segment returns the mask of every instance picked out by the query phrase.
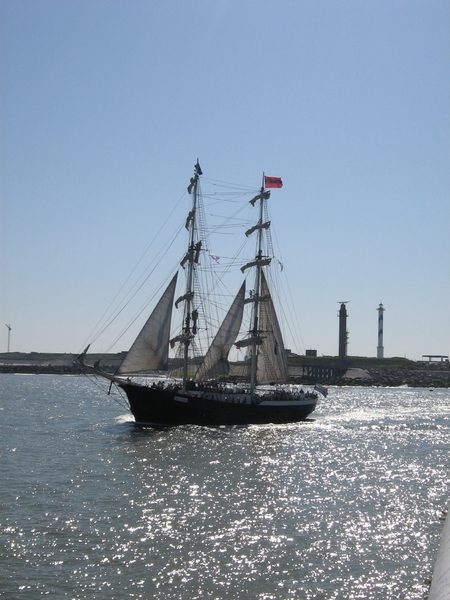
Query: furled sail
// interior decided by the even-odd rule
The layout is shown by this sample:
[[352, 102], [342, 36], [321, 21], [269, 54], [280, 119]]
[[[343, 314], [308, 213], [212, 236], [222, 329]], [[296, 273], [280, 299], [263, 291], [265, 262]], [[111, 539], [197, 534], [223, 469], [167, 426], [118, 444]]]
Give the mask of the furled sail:
[[195, 381], [200, 381], [208, 377], [220, 374], [225, 374], [229, 372], [228, 355], [231, 348], [239, 332], [242, 321], [245, 296], [245, 281], [241, 287], [222, 324], [218, 331], [200, 366], [195, 376]]
[[255, 205], [256, 201], [261, 200], [265, 200], [269, 199], [270, 195], [270, 191], [261, 191], [261, 193], [254, 197], [250, 202], [252, 205], [253, 206]]
[[175, 274], [161, 298], [128, 352], [125, 358], [119, 367], [116, 374], [121, 375], [125, 374], [168, 369], [168, 360], [170, 329], [171, 319], [176, 283], [178, 274]]
[[241, 272], [244, 272], [246, 269], [254, 267], [264, 267], [269, 265], [271, 261], [270, 257], [266, 258], [256, 258], [255, 260], [248, 263], [241, 267]]
[[268, 296], [268, 300], [261, 303], [260, 311], [259, 328], [260, 334], [264, 341], [258, 348], [256, 380], [258, 385], [273, 383], [285, 383], [289, 381], [289, 373], [283, 340], [278, 320], [265, 276], [262, 270], [262, 277], [261, 296]]
[[268, 221], [263, 223], [259, 223], [255, 225], [246, 231], [245, 234], [247, 237], [251, 235], [254, 231], [265, 229], [269, 229], [271, 223], [272, 222]]

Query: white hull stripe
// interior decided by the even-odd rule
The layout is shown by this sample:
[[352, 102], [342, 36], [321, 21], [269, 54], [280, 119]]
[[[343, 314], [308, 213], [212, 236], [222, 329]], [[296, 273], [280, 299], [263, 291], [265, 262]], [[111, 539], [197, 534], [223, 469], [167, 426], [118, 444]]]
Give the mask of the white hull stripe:
[[258, 406], [307, 406], [316, 403], [316, 400], [305, 400], [295, 401], [289, 400], [285, 401], [277, 400], [270, 401], [262, 401]]

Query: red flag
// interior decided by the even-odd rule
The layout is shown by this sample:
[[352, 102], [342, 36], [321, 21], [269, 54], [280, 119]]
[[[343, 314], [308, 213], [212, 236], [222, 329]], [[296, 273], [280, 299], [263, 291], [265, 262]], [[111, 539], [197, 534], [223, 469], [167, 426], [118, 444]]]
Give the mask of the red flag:
[[283, 184], [281, 178], [277, 177], [269, 177], [265, 176], [264, 178], [265, 182], [265, 188], [281, 188]]

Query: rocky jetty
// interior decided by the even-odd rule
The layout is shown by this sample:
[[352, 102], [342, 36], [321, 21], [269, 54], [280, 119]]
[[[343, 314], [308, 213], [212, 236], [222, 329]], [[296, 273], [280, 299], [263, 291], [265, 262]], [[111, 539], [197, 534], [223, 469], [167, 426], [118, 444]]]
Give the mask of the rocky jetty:
[[317, 359], [310, 361], [305, 361], [299, 356], [291, 367], [291, 374], [294, 381], [299, 384], [313, 383], [318, 380], [327, 385], [348, 386], [371, 386], [390, 387], [402, 386], [432, 388], [450, 388], [450, 365], [448, 361], [434, 362], [411, 361], [403, 358], [381, 359], [375, 359], [360, 357], [349, 357], [339, 363], [338, 359], [334, 357]]
[[[306, 361], [300, 356], [295, 356], [289, 360], [292, 382], [299, 384], [313, 384], [318, 381], [327, 385], [348, 386], [403, 386], [431, 388], [450, 388], [450, 362], [417, 362], [404, 359], [373, 359], [357, 357], [350, 357], [342, 364], [334, 357], [316, 359], [313, 364], [319, 365], [316, 371], [311, 371], [311, 361]], [[76, 375], [81, 373], [80, 366], [75, 362], [76, 354], [9, 353], [0, 354], [0, 373], [49, 374]], [[90, 364], [101, 358], [101, 369], [112, 374], [117, 368], [125, 354], [125, 352], [105, 356], [89, 355]]]
[[[76, 361], [76, 354], [48, 354], [32, 352], [33, 353], [8, 353], [0, 354], [0, 373], [44, 374], [53, 374], [76, 375], [82, 373], [80, 365]], [[117, 368], [123, 357], [124, 353], [118, 353], [120, 354], [108, 355], [101, 360], [101, 367], [105, 372], [113, 373]], [[101, 359], [100, 355], [91, 355], [92, 362]]]

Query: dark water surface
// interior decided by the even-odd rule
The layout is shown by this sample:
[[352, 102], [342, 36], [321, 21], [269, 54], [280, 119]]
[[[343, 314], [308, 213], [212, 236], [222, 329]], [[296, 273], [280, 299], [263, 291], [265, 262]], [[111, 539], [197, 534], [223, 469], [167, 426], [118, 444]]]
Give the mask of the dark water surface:
[[423, 599], [427, 589], [426, 579], [431, 576], [443, 526], [441, 515], [448, 502], [450, 419], [450, 391], [396, 388], [331, 388], [329, 397], [321, 402], [312, 421], [295, 425], [236, 428], [205, 428], [190, 426], [159, 430], [136, 428], [123, 408], [85, 377], [1, 375], [0, 597], [10, 599], [112, 599], [292, 599]]

